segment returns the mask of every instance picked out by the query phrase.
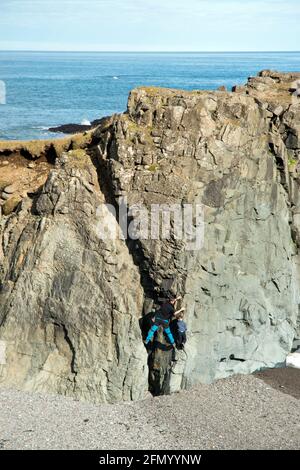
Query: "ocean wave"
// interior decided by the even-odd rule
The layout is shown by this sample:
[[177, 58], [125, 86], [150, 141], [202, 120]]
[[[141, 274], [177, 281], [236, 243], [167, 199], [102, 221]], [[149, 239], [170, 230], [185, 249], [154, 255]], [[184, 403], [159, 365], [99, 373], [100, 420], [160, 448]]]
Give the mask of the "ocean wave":
[[89, 120], [85, 119], [84, 118], [81, 122], [81, 125], [90, 126], [91, 124], [91, 122]]

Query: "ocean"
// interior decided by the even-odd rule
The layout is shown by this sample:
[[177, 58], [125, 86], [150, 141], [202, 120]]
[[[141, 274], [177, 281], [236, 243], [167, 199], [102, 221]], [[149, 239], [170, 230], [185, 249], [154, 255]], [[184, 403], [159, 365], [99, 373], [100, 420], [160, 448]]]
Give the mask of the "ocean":
[[255, 75], [262, 69], [273, 69], [283, 71], [300, 71], [300, 52], [276, 53], [161, 53], [112, 53], [28, 52], [0, 52], [0, 81], [4, 82], [6, 87], [6, 104], [0, 105], [0, 140], [20, 140], [41, 139], [61, 137], [61, 134], [52, 134], [47, 131], [48, 127], [69, 123], [81, 123], [126, 110], [128, 91], [139, 86], [161, 86], [188, 90], [199, 89], [216, 89], [223, 84], [230, 89], [233, 85], [245, 83], [248, 77]]

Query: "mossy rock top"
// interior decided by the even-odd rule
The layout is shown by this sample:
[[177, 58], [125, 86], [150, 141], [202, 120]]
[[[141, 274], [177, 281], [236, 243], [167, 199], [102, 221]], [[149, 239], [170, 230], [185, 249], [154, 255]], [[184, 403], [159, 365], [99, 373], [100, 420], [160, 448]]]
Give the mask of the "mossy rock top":
[[22, 198], [18, 195], [14, 195], [3, 204], [2, 209], [3, 215], [7, 216], [11, 214], [17, 207], [22, 200]]

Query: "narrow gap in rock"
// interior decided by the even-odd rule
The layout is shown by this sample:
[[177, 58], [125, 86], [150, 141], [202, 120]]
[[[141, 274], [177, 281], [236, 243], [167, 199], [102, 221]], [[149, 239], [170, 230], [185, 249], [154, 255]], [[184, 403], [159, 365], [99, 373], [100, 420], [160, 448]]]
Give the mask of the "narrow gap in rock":
[[[158, 330], [153, 342], [149, 347], [148, 352], [149, 382], [149, 391], [154, 395], [161, 395], [169, 393], [169, 386], [172, 363], [174, 352], [172, 347], [168, 342], [164, 335], [163, 331]], [[159, 290], [149, 273], [149, 266], [140, 241], [127, 238], [126, 242], [129, 252], [132, 257], [134, 263], [138, 268], [140, 273], [141, 283], [145, 297], [145, 304], [150, 303], [153, 307], [158, 308], [160, 301], [158, 294]], [[94, 146], [90, 147], [89, 154], [97, 172], [100, 188], [105, 198], [106, 203], [113, 205], [116, 211], [117, 221], [119, 221], [119, 207], [114, 192], [111, 170], [110, 169], [110, 160], [102, 158], [101, 152], [94, 142]], [[148, 332], [152, 325], [153, 311], [147, 311], [141, 312], [142, 316], [139, 322], [143, 340], [145, 340]], [[110, 137], [110, 141], [106, 145], [108, 155], [113, 144], [113, 137]], [[132, 219], [128, 216], [128, 225]]]
[[56, 161], [57, 157], [57, 153], [55, 148], [53, 144], [50, 145], [50, 146], [45, 149], [45, 153], [46, 159], [49, 164], [54, 165]]
[[34, 160], [34, 158], [32, 154], [26, 149], [22, 148], [20, 151], [20, 155], [27, 160]]
[[234, 356], [236, 355], [232, 354], [229, 356], [230, 360], [241, 362], [246, 362], [246, 360], [244, 359], [238, 358]]

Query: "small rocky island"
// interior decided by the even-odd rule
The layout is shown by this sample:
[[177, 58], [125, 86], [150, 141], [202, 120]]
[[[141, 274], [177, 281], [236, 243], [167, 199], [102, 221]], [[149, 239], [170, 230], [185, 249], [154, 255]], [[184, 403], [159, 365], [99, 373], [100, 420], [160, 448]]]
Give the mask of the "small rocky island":
[[[234, 91], [187, 91], [153, 88], [139, 88], [131, 92], [126, 113], [103, 119], [95, 128], [81, 135], [54, 142], [19, 144], [2, 143], [0, 147], [0, 190], [1, 194], [0, 247], [0, 341], [6, 357], [0, 364], [0, 386], [56, 393], [96, 402], [117, 402], [143, 399], [149, 391], [157, 395], [187, 389], [198, 383], [207, 383], [239, 373], [245, 374], [283, 364], [294, 343], [300, 336], [299, 296], [300, 203], [299, 196], [300, 174], [300, 104], [295, 85], [300, 79], [300, 74], [263, 71], [242, 87], [236, 87]], [[121, 196], [126, 196], [130, 205], [141, 201], [147, 208], [154, 204], [201, 204], [204, 209], [205, 230], [204, 245], [200, 251], [186, 251], [184, 243], [173, 238], [169, 240], [100, 240], [97, 231], [101, 223], [97, 209], [101, 203], [107, 202], [116, 206]], [[159, 341], [165, 348], [154, 348], [149, 357], [142, 341], [149, 326], [147, 313], [154, 309], [162, 290], [182, 293], [188, 327], [188, 339], [185, 352], [178, 352], [175, 365], [166, 338], [161, 334]]]

